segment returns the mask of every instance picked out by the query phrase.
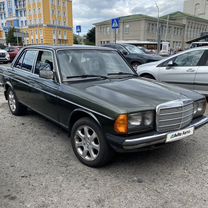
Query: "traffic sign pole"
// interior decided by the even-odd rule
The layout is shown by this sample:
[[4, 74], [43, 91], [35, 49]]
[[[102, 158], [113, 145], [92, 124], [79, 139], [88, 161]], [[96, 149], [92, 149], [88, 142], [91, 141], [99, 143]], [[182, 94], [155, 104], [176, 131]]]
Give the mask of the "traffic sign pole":
[[114, 30], [115, 34], [115, 43], [116, 45], [117, 37], [117, 29], [121, 28], [120, 27], [120, 22], [119, 18], [114, 18], [116, 19], [112, 19], [112, 29]]
[[114, 29], [115, 35], [115, 45], [116, 43], [117, 36], [116, 31], [117, 29]]

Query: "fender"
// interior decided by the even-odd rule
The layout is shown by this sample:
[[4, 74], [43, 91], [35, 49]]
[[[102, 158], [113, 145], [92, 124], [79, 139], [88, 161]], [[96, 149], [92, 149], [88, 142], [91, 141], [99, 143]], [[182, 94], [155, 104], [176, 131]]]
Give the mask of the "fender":
[[13, 89], [13, 87], [10, 81], [6, 81], [4, 85], [6, 89], [6, 87], [7, 85]]
[[14, 90], [12, 85], [10, 81], [6, 81], [4, 84], [4, 90], [5, 88], [4, 93], [4, 95], [7, 101], [6, 91], [7, 93], [7, 86], [11, 88], [13, 90]]
[[[70, 124], [71, 120], [71, 118], [72, 118], [74, 114], [79, 112], [87, 114], [96, 121], [96, 122], [101, 128], [101, 125], [99, 121], [95, 115], [93, 113], [83, 109], [79, 108], [77, 109], [76, 109], [73, 111], [72, 112], [69, 117], [68, 123]], [[71, 128], [70, 125], [69, 128]]]

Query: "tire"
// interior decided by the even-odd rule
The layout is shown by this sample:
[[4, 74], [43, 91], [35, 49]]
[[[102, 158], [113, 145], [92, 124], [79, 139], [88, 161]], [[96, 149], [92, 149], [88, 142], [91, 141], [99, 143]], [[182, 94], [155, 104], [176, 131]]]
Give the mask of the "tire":
[[13, 115], [19, 116], [24, 115], [27, 111], [27, 107], [26, 107], [20, 103], [18, 101], [16, 96], [14, 92], [10, 87], [7, 91], [7, 95], [8, 103], [10, 110]]
[[155, 79], [152, 75], [148, 74], [143, 74], [145, 75], [141, 75], [141, 77], [155, 80]]
[[111, 160], [113, 155], [113, 151], [108, 144], [101, 129], [96, 122], [95, 123], [92, 119], [85, 117], [87, 118], [82, 118], [77, 121], [72, 128], [71, 137], [71, 142], [74, 153], [79, 160], [81, 162], [86, 165], [90, 167], [100, 167], [105, 165]]
[[142, 64], [138, 62], [133, 62], [131, 65], [134, 69], [135, 70], [137, 71], [137, 67]]

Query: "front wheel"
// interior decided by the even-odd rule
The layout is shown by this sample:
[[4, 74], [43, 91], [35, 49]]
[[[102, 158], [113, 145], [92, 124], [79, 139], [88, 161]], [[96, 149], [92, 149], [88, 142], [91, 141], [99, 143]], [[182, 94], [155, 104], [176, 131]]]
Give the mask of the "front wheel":
[[77, 158], [84, 164], [91, 167], [99, 167], [103, 166], [109, 162], [112, 157], [113, 154], [113, 150], [109, 147], [100, 127], [98, 126], [96, 122], [89, 118], [80, 118], [74, 125], [72, 129], [71, 137], [71, 141], [73, 149], [74, 152]]
[[7, 96], [8, 102], [9, 107], [12, 114], [17, 116], [25, 114], [27, 110], [27, 108], [20, 103], [18, 101], [16, 96], [14, 92], [10, 87], [7, 92]]

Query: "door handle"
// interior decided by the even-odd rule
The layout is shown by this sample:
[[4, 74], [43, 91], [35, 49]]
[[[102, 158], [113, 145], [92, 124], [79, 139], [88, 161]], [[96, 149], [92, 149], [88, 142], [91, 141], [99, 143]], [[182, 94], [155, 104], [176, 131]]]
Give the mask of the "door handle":
[[187, 72], [195, 72], [195, 69], [190, 68], [185, 71]]

